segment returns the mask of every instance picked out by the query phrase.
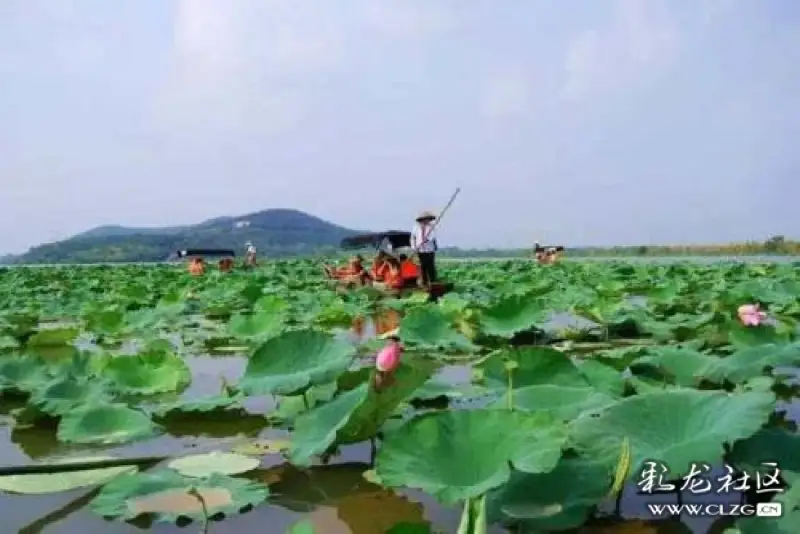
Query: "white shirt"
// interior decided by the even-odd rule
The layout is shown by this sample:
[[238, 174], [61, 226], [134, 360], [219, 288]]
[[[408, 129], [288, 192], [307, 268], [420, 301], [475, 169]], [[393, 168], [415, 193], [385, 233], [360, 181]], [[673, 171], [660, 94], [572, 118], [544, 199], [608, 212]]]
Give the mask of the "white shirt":
[[418, 222], [411, 231], [410, 244], [412, 249], [419, 253], [429, 253], [436, 252], [438, 248], [437, 240], [435, 230], [431, 225], [424, 226]]
[[247, 248], [247, 253], [250, 254], [254, 254], [256, 253], [256, 249], [253, 245], [249, 245]]

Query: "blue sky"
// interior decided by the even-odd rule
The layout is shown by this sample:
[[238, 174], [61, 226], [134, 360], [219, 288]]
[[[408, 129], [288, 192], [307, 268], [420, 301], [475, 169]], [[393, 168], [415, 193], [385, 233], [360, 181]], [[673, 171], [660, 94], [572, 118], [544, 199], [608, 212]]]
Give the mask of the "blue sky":
[[441, 242], [464, 246], [527, 246], [535, 240], [573, 245], [706, 242], [764, 239], [775, 232], [800, 238], [800, 185], [800, 3], [795, 0], [295, 0], [163, 0], [2, 0], [0, 12], [0, 252], [17, 252], [103, 224], [150, 226], [180, 224], [274, 207], [296, 207], [350, 228], [405, 228], [420, 209], [438, 209], [458, 185], [463, 192], [441, 228]]

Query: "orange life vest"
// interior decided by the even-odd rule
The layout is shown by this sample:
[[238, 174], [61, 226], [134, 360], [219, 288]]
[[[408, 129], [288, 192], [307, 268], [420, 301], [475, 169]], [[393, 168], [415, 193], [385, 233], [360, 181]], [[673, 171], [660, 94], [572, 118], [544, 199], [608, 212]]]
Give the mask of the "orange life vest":
[[393, 266], [389, 265], [385, 272], [383, 276], [384, 283], [388, 286], [395, 289], [403, 287], [403, 279], [401, 275], [400, 270]]
[[418, 266], [410, 260], [405, 260], [401, 265], [400, 272], [402, 279], [414, 279], [418, 278], [420, 274]]

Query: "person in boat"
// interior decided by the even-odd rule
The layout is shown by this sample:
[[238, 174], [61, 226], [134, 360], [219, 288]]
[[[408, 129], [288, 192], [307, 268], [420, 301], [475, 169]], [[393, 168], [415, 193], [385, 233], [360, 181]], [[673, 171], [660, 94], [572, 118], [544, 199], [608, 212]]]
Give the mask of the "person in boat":
[[233, 268], [234, 264], [233, 260], [230, 258], [222, 258], [218, 263], [218, 267], [220, 272], [231, 272]]
[[426, 211], [419, 215], [416, 220], [416, 223], [411, 232], [410, 245], [419, 258], [420, 264], [420, 276], [422, 285], [429, 286], [437, 281], [437, 274], [435, 262], [435, 255], [438, 249], [437, 239], [435, 233], [435, 227], [434, 222], [437, 218], [433, 213]]
[[388, 262], [389, 254], [382, 250], [380, 250], [376, 255], [370, 269], [369, 275], [372, 281], [380, 282], [383, 281], [384, 272], [388, 267]]
[[246, 247], [245, 262], [245, 266], [252, 267], [256, 266], [256, 260], [257, 250], [251, 241], [247, 241], [245, 245]]
[[419, 280], [421, 273], [419, 266], [415, 263], [410, 258], [405, 255], [399, 255], [400, 265], [400, 274], [406, 286], [414, 286], [418, 285]]
[[553, 264], [558, 258], [558, 251], [556, 247], [542, 247], [537, 241], [534, 248], [536, 261], [541, 265]]
[[190, 260], [188, 267], [189, 273], [194, 276], [199, 276], [204, 274], [205, 270], [205, 263], [203, 258], [195, 257]]
[[347, 266], [339, 268], [327, 265], [323, 266], [325, 273], [329, 278], [345, 282], [351, 282], [364, 283], [369, 276], [363, 264], [363, 256], [357, 255], [351, 259]]

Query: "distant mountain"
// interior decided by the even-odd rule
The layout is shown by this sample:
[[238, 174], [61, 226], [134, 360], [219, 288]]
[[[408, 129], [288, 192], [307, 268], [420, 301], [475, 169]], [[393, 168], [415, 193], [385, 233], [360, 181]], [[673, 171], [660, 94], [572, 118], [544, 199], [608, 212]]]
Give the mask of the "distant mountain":
[[140, 228], [109, 225], [98, 227], [64, 240], [34, 247], [24, 254], [13, 258], [12, 263], [79, 263], [161, 261], [177, 250], [185, 248], [225, 248], [243, 252], [245, 241], [252, 241], [262, 254], [273, 257], [308, 254], [338, 247], [340, 239], [360, 232], [339, 226], [298, 210], [288, 209], [271, 209], [235, 217], [227, 216], [210, 219], [195, 225], [155, 228]]

